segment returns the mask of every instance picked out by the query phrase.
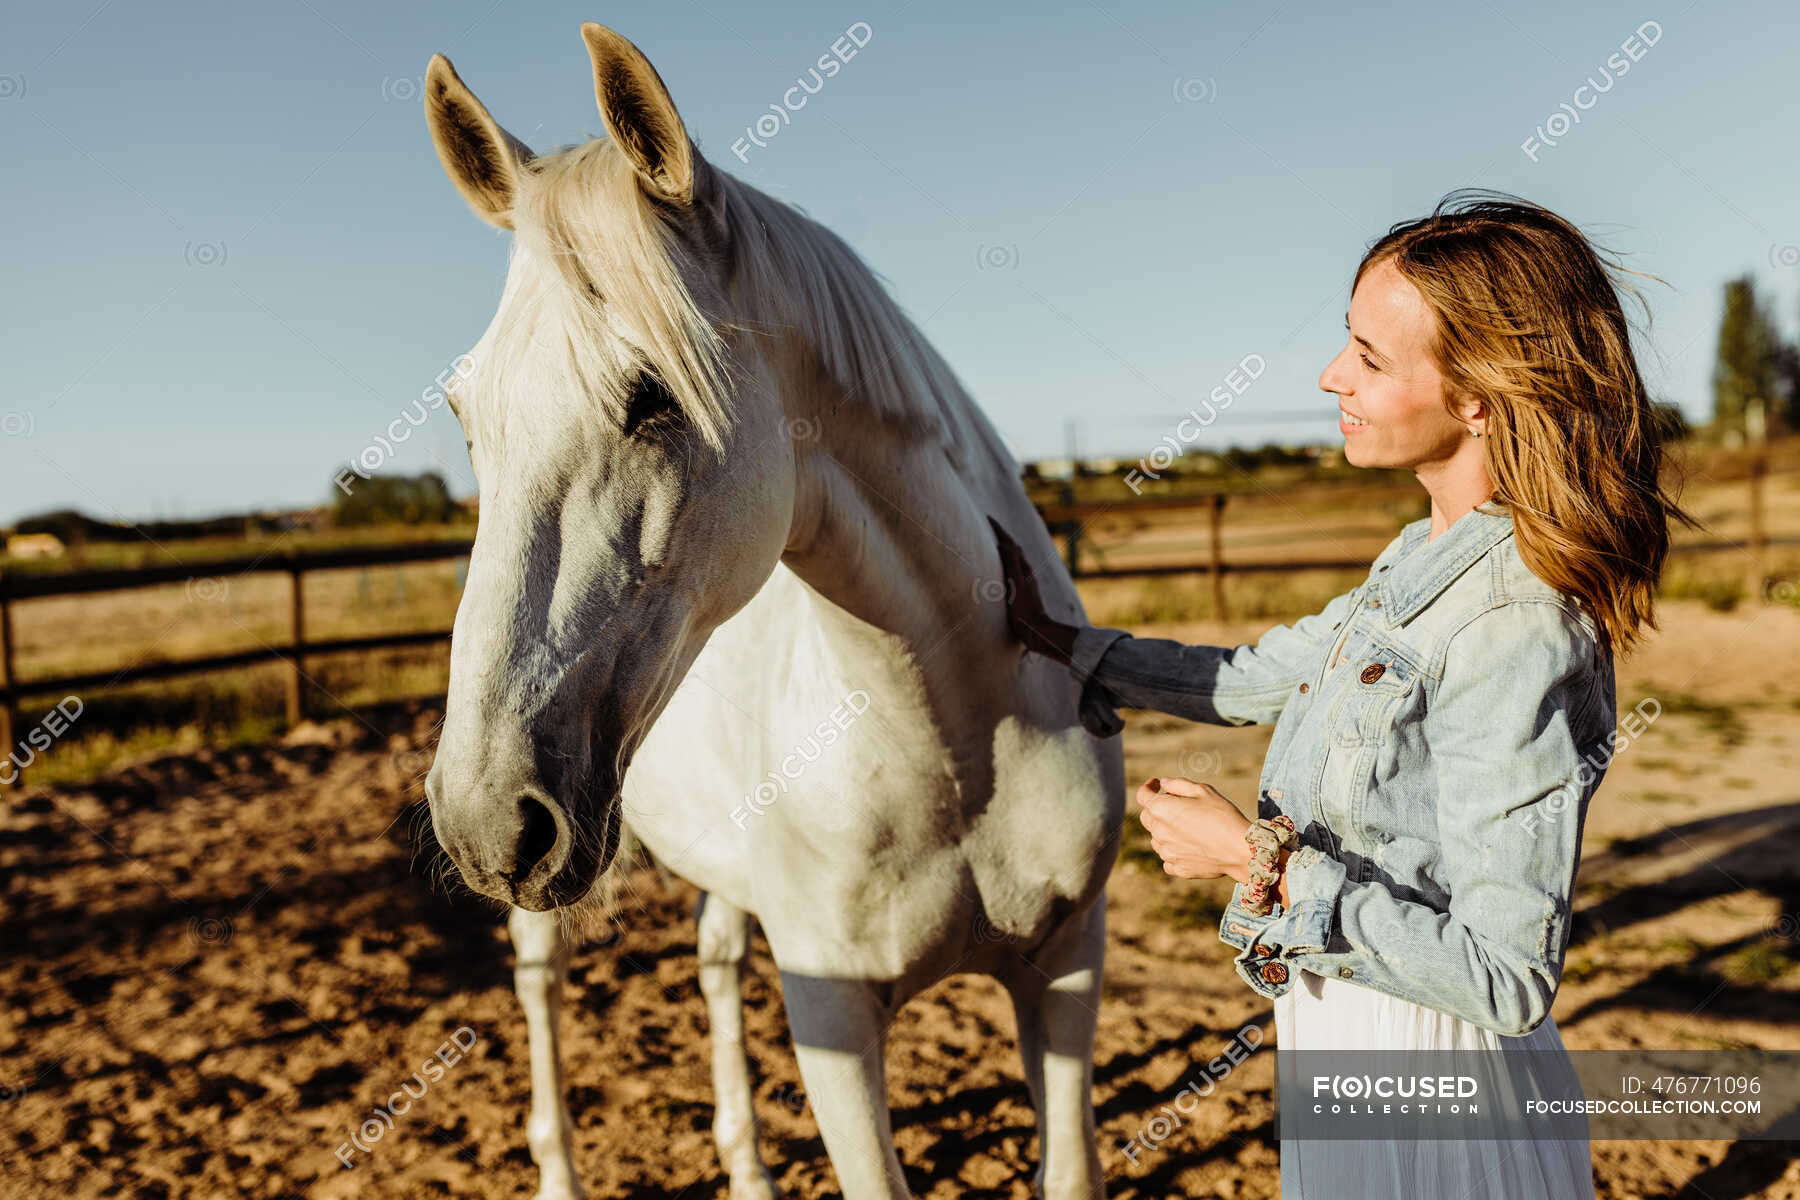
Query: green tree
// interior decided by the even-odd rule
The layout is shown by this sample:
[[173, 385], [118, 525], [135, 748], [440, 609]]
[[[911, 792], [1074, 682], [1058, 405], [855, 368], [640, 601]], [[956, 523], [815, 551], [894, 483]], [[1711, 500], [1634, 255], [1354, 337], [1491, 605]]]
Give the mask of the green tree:
[[1800, 432], [1800, 339], [1794, 342], [1780, 341], [1775, 356], [1775, 370], [1777, 386], [1776, 409], [1781, 427], [1788, 432]]
[[1751, 277], [1747, 276], [1726, 283], [1724, 311], [1721, 323], [1713, 380], [1715, 428], [1721, 433], [1751, 436], [1760, 432], [1776, 401], [1777, 371], [1781, 342], [1773, 321], [1757, 298]]
[[451, 521], [456, 506], [443, 477], [434, 471], [415, 476], [375, 475], [365, 479], [354, 477], [347, 469], [336, 478], [350, 478], [348, 483], [334, 487], [334, 525], [345, 527], [391, 523], [434, 524]]

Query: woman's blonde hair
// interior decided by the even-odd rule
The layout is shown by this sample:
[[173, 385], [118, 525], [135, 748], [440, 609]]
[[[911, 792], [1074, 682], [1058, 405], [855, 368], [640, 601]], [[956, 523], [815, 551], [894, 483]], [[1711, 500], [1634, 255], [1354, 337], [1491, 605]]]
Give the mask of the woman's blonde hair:
[[1388, 260], [1419, 290], [1437, 318], [1433, 352], [1445, 380], [1446, 405], [1477, 398], [1486, 408], [1485, 456], [1496, 499], [1511, 510], [1520, 556], [1538, 577], [1586, 606], [1609, 649], [1628, 650], [1654, 618], [1654, 594], [1668, 548], [1670, 519], [1695, 525], [1661, 484], [1665, 431], [1635, 362], [1618, 288], [1643, 296], [1613, 273], [1632, 274], [1569, 222], [1543, 208], [1503, 193], [1451, 192], [1429, 216], [1394, 226], [1367, 251], [1355, 274], [1358, 283], [1369, 268]]

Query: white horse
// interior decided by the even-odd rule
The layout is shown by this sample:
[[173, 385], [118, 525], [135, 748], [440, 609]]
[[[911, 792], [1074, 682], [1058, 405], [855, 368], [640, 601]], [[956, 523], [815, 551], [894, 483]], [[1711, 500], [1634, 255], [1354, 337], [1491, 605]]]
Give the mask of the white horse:
[[[1091, 1061], [1104, 953], [1104, 891], [1125, 806], [1120, 750], [1078, 724], [1078, 688], [1066, 670], [1024, 653], [1007, 634], [990, 513], [1047, 564], [1056, 552], [1021, 488], [1017, 465], [944, 362], [844, 243], [816, 223], [702, 160], [653, 66], [622, 36], [584, 25], [606, 137], [540, 157], [498, 126], [441, 55], [429, 65], [425, 104], [444, 168], [480, 217], [516, 233], [504, 296], [453, 399], [480, 483], [481, 519], [454, 631], [446, 719], [427, 789], [436, 834], [471, 888], [509, 904], [533, 1066], [529, 1140], [545, 1198], [579, 1195], [557, 1051], [557, 1004], [569, 938], [557, 911], [594, 905], [626, 824], [660, 861], [704, 890], [697, 948], [713, 1043], [716, 1141], [734, 1198], [775, 1194], [759, 1154], [738, 992], [750, 913], [759, 918], [775, 957], [804, 1087], [846, 1197], [907, 1195], [891, 1134], [883, 1065], [884, 1030], [903, 1001], [954, 971], [990, 973], [1010, 990], [1042, 1148], [1038, 1185], [1055, 1198], [1103, 1195], [1092, 1108]], [[1081, 607], [1067, 576], [1045, 572], [1048, 603], [1074, 621]]]

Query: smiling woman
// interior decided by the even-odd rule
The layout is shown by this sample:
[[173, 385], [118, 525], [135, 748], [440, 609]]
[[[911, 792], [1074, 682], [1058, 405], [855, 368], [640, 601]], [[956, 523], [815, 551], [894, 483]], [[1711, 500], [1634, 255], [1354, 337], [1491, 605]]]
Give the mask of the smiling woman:
[[1521, 555], [1534, 574], [1584, 605], [1610, 647], [1628, 650], [1651, 619], [1655, 587], [1669, 546], [1668, 522], [1694, 523], [1662, 489], [1662, 430], [1634, 357], [1614, 279], [1630, 273], [1563, 218], [1535, 205], [1473, 193], [1447, 200], [1427, 219], [1398, 225], [1369, 249], [1357, 271], [1347, 324], [1352, 339], [1320, 376], [1320, 387], [1339, 396], [1347, 460], [1360, 467], [1413, 467], [1436, 499], [1435, 481], [1445, 481], [1454, 500], [1475, 502], [1490, 493], [1512, 510]]
[[1344, 326], [1351, 334], [1349, 343], [1320, 376], [1320, 387], [1339, 396], [1340, 432], [1346, 436], [1346, 460], [1359, 467], [1404, 466], [1454, 459], [1467, 436], [1480, 436], [1469, 400], [1454, 409], [1444, 401], [1444, 380], [1432, 357], [1433, 317], [1417, 288], [1408, 282], [1391, 260], [1381, 260], [1369, 268], [1356, 286]]
[[[1347, 320], [1349, 339], [1318, 379], [1338, 399], [1348, 461], [1363, 468], [1410, 468], [1430, 497], [1430, 515], [1409, 525], [1376, 559], [1367, 580], [1317, 613], [1238, 648], [1187, 645], [1057, 622], [1044, 610], [1023, 554], [1001, 533], [1013, 629], [1028, 647], [1065, 662], [1084, 683], [1083, 718], [1096, 733], [1116, 732], [1120, 704], [1219, 724], [1274, 723], [1254, 824], [1205, 782], [1151, 778], [1138, 792], [1143, 822], [1170, 875], [1238, 881], [1218, 929], [1245, 984], [1273, 1001], [1280, 1050], [1564, 1052], [1550, 1009], [1562, 972], [1583, 823], [1615, 719], [1614, 655], [1648, 623], [1671, 520], [1687, 518], [1661, 488], [1659, 427], [1631, 356], [1625, 318], [1600, 253], [1569, 223], [1524, 201], [1477, 199], [1394, 228], [1359, 264]], [[1283, 1197], [1459, 1196], [1565, 1200], [1594, 1194], [1586, 1142], [1382, 1140], [1282, 1140]]]

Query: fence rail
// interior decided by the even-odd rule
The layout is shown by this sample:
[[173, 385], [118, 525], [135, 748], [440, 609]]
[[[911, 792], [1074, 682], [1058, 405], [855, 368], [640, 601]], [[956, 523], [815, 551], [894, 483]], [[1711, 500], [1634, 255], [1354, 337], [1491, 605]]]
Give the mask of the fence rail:
[[0, 573], [0, 601], [85, 594], [186, 582], [194, 579], [264, 573], [325, 570], [403, 564], [459, 558], [468, 555], [472, 541], [465, 538], [359, 546], [325, 550], [303, 550], [237, 556], [193, 564], [175, 564], [128, 568], [21, 574]]
[[[448, 639], [449, 629], [322, 640], [307, 639], [303, 579], [308, 572], [450, 560], [468, 556], [471, 539], [441, 540], [237, 556], [203, 563], [49, 573], [0, 573], [0, 759], [12, 749], [21, 696], [103, 689], [128, 684], [279, 662], [287, 663], [286, 710], [290, 725], [305, 716], [304, 665], [307, 657], [429, 645]], [[20, 678], [16, 672], [12, 604], [21, 600], [100, 593], [220, 577], [285, 572], [290, 578], [290, 615], [288, 644], [221, 654], [124, 666], [116, 670]], [[1054, 535], [1061, 538], [1069, 574], [1080, 579], [1146, 578], [1204, 573], [1209, 576], [1215, 615], [1227, 616], [1223, 579], [1229, 574], [1362, 569], [1369, 564], [1359, 560], [1317, 560], [1226, 562], [1223, 550], [1223, 520], [1228, 498], [1223, 494], [1078, 504], [1067, 492], [1060, 502], [1039, 506], [1039, 514]], [[1210, 550], [1205, 562], [1170, 563], [1091, 569], [1082, 567], [1083, 532], [1087, 522], [1102, 514], [1206, 510]], [[1763, 528], [1765, 463], [1758, 458], [1748, 466], [1751, 530], [1746, 542], [1714, 541], [1677, 545], [1674, 554], [1737, 549], [1749, 552], [1749, 574], [1759, 589], [1767, 546], [1800, 544], [1800, 537], [1769, 538]]]
[[[305, 660], [310, 656], [427, 645], [448, 639], [448, 629], [309, 641], [305, 627], [304, 578], [307, 572], [449, 560], [467, 556], [473, 543], [468, 539], [441, 540], [239, 556], [194, 564], [160, 565], [134, 569], [109, 569], [37, 574], [0, 574], [0, 757], [14, 748], [19, 698], [28, 695], [103, 689], [127, 684], [282, 662], [287, 663], [286, 710], [290, 725], [299, 723], [305, 712]], [[200, 579], [285, 572], [290, 578], [289, 637], [286, 645], [126, 666], [118, 669], [20, 678], [16, 670], [12, 607], [19, 600], [91, 594], [179, 583]]]

